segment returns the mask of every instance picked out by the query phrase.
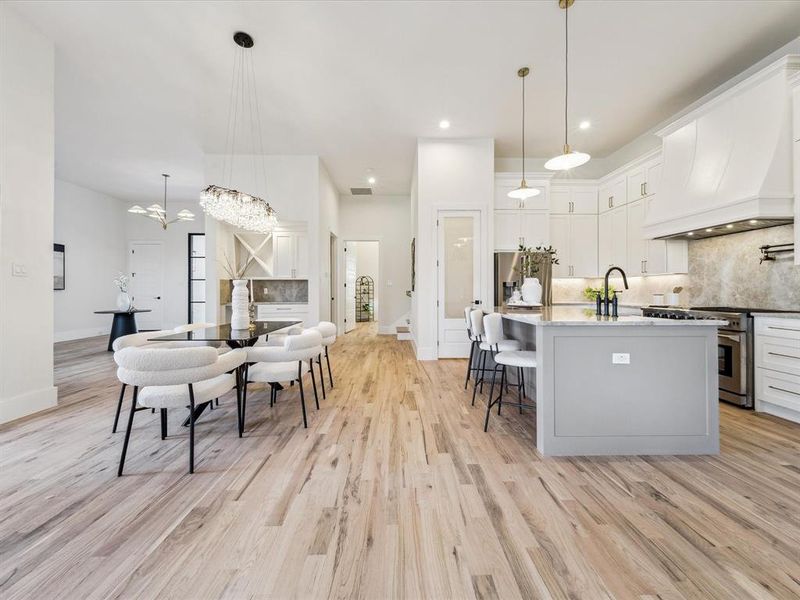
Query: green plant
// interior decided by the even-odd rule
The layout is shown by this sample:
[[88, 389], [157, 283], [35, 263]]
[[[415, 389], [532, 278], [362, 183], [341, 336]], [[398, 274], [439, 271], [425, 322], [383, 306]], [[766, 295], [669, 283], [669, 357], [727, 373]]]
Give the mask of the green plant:
[[557, 251], [551, 246], [546, 246], [527, 247], [520, 245], [519, 250], [521, 254], [519, 265], [516, 270], [522, 278], [535, 277], [540, 271], [542, 265], [547, 263], [551, 264], [560, 264], [556, 255]]
[[[603, 296], [603, 288], [599, 287], [595, 288], [587, 285], [583, 292], [584, 297], [588, 300], [594, 302], [597, 296]], [[612, 297], [615, 292], [615, 287], [611, 284], [609, 284], [609, 296]]]

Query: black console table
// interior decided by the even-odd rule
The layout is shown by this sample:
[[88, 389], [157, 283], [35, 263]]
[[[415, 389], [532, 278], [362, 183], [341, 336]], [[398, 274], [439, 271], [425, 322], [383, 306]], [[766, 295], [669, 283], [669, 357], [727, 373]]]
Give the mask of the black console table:
[[114, 314], [113, 319], [112, 326], [109, 338], [108, 351], [113, 351], [113, 341], [119, 337], [130, 334], [137, 333], [138, 331], [135, 319], [135, 313], [151, 312], [151, 309], [134, 309], [129, 311], [109, 310], [93, 311], [97, 314]]

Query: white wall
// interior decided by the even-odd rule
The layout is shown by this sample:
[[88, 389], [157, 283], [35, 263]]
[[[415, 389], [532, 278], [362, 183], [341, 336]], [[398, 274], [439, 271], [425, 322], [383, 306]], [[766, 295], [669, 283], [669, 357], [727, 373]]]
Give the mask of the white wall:
[[[53, 384], [53, 264], [54, 130], [54, 45], [5, 3], [0, 5], [0, 423], [57, 405], [57, 391]], [[25, 276], [12, 277], [13, 264], [24, 267]]]
[[[411, 287], [411, 264], [410, 247], [412, 235], [411, 230], [411, 204], [408, 196], [358, 196], [342, 195], [340, 199], [340, 240], [374, 240], [380, 243], [378, 275], [376, 282], [376, 293], [380, 300], [380, 309], [378, 313], [379, 333], [394, 334], [397, 322], [404, 324], [406, 316], [410, 310], [411, 302], [406, 293]], [[340, 273], [344, 272], [342, 264]]]
[[[168, 225], [167, 230], [162, 229], [159, 223], [151, 219], [128, 213], [129, 203], [119, 203], [119, 210], [123, 216], [124, 232], [123, 251], [125, 255], [125, 271], [130, 277], [130, 268], [128, 259], [129, 243], [137, 242], [161, 241], [163, 245], [164, 287], [162, 291], [163, 313], [163, 328], [172, 328], [188, 322], [188, 233], [203, 233], [205, 229], [205, 220], [199, 202], [180, 202], [170, 200], [168, 194], [167, 203], [168, 218], [173, 218], [178, 211], [188, 209], [196, 215], [195, 221], [178, 222]], [[163, 203], [163, 198], [144, 198], [137, 204], [146, 206], [156, 202]]]
[[340, 227], [339, 222], [339, 194], [328, 172], [323, 163], [319, 160], [319, 231], [318, 235], [319, 277], [319, 320], [336, 321], [336, 316], [331, 314], [331, 278], [330, 267], [331, 263], [330, 250], [330, 234], [338, 235]]
[[415, 300], [414, 331], [417, 359], [432, 360], [437, 358], [436, 344], [438, 335], [436, 305], [437, 296], [436, 245], [436, 216], [439, 209], [475, 209], [481, 212], [480, 266], [482, 295], [486, 306], [491, 306], [492, 297], [491, 264], [493, 241], [494, 141], [488, 138], [473, 139], [419, 139], [417, 151], [417, 278]]
[[117, 199], [75, 184], [55, 179], [54, 242], [65, 244], [65, 258], [66, 290], [54, 292], [54, 326], [55, 342], [107, 334], [111, 325], [111, 317], [107, 315], [95, 315], [93, 311], [114, 309], [118, 289], [111, 282], [121, 272], [126, 272], [125, 226], [127, 213], [125, 205]]
[[[262, 157], [266, 172], [266, 190], [263, 181], [253, 175], [253, 157], [249, 155], [236, 155], [233, 178], [224, 180], [221, 176], [224, 156], [216, 155], [206, 155], [205, 166], [206, 184], [215, 184], [233, 188], [263, 197], [275, 210], [279, 222], [306, 222], [309, 235], [309, 301], [309, 322], [317, 322], [320, 316], [320, 290], [321, 268], [320, 261], [313, 259], [328, 253], [327, 248], [322, 250], [320, 240], [321, 223], [320, 216], [320, 162], [318, 157], [313, 155], [271, 155]], [[229, 246], [228, 232], [213, 219], [206, 217], [205, 224], [207, 251], [206, 313], [209, 320], [224, 321], [224, 313], [219, 306], [219, 277], [226, 277], [217, 262], [221, 257], [220, 249]], [[326, 216], [325, 227], [333, 227], [334, 218], [329, 211]], [[329, 245], [327, 236], [324, 245]]]

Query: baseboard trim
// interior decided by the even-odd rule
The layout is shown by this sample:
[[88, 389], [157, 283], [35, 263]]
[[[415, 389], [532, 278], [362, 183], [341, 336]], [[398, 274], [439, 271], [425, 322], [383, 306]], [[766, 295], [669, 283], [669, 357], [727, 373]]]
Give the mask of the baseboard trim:
[[40, 411], [55, 407], [57, 404], [57, 388], [54, 386], [47, 387], [6, 398], [0, 399], [0, 423], [7, 423], [22, 418]]
[[94, 328], [78, 329], [59, 332], [54, 332], [54, 342], [62, 342], [99, 336], [103, 335], [108, 336], [110, 332], [110, 328], [107, 327], [101, 328]]

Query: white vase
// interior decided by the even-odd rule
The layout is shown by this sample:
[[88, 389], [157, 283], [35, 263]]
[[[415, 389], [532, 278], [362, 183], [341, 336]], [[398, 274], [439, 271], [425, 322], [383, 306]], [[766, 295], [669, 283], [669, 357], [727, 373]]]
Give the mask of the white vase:
[[232, 304], [231, 329], [248, 329], [250, 325], [249, 314], [249, 293], [247, 287], [247, 279], [233, 280]]
[[117, 310], [122, 311], [129, 311], [131, 308], [131, 298], [127, 292], [119, 292], [117, 296], [116, 301]]
[[542, 292], [542, 286], [537, 278], [530, 277], [526, 277], [521, 288], [522, 298], [525, 303], [532, 304], [538, 304], [541, 302]]

